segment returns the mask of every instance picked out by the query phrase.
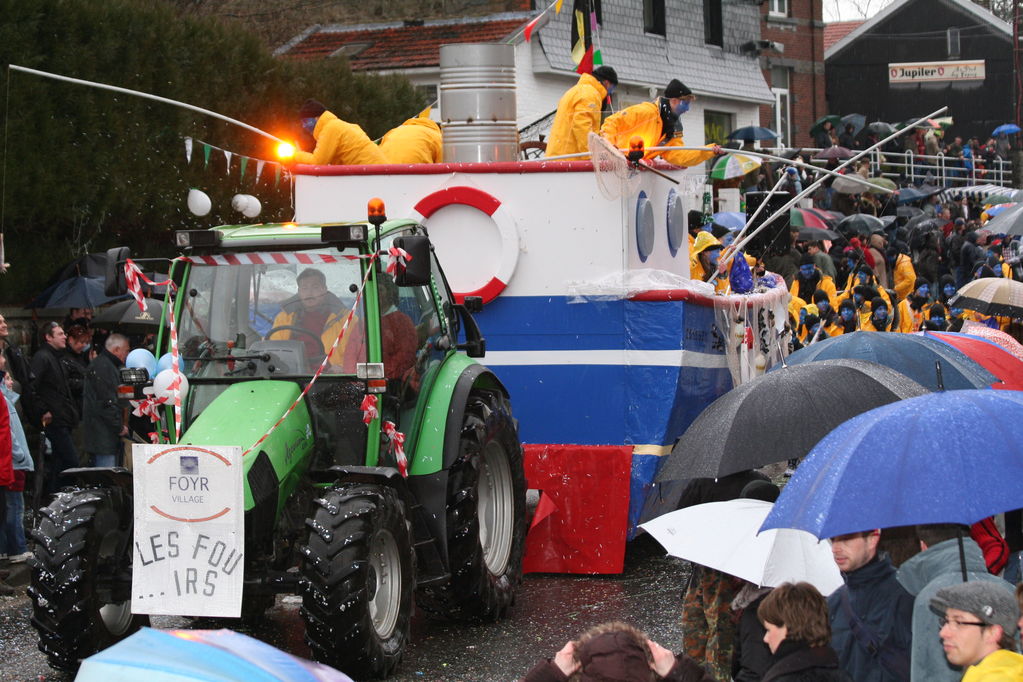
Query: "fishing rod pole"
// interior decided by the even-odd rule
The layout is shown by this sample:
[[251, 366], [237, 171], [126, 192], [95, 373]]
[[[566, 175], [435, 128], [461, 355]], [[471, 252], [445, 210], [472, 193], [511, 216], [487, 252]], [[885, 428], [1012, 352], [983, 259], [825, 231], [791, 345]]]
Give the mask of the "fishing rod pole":
[[[770, 216], [740, 243], [736, 245], [735, 252], [741, 250], [752, 238], [781, 216], [785, 214], [799, 201], [817, 189], [827, 178], [822, 177], [797, 194], [787, 203]], [[907, 126], [855, 155], [838, 166], [835, 170], [840, 170], [853, 163], [869, 153], [914, 128], [920, 123], [936, 116], [947, 110], [947, 105], [917, 120], [912, 124]], [[720, 267], [725, 267], [728, 263], [723, 263]], [[847, 178], [852, 176], [842, 175]]]
[[70, 77], [16, 65], [10, 63], [9, 68], [11, 70], [78, 85], [82, 85], [143, 98], [186, 109], [213, 117], [238, 126], [282, 144], [292, 144], [265, 131], [243, 122], [207, 109], [179, 101], [135, 90], [87, 80]]

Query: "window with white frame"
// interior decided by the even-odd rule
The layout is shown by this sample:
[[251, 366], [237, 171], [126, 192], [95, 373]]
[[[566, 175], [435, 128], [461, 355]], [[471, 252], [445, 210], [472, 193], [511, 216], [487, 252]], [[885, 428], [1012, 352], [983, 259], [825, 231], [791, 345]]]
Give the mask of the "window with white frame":
[[779, 16], [789, 16], [789, 0], [769, 0], [769, 6], [768, 10], [770, 15]]
[[771, 90], [774, 95], [773, 114], [775, 131], [782, 137], [777, 144], [784, 146], [791, 146], [793, 142], [791, 119], [791, 98], [790, 89], [791, 69], [784, 67], [771, 67]]

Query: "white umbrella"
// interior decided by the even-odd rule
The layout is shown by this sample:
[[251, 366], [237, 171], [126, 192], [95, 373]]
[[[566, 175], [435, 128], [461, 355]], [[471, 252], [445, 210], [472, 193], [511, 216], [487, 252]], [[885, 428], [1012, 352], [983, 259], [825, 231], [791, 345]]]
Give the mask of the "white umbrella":
[[775, 529], [756, 534], [773, 505], [765, 501], [750, 499], [735, 500], [702, 504], [677, 510], [640, 525], [648, 532], [672, 555], [743, 579], [761, 586], [776, 586], [786, 582], [810, 582], [826, 597], [844, 583], [832, 556], [830, 541], [820, 541], [808, 532], [790, 529]]

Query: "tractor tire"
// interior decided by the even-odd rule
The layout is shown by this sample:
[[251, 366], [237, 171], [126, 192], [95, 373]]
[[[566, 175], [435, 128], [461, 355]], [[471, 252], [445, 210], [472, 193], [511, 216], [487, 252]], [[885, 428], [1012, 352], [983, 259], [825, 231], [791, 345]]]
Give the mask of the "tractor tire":
[[408, 640], [413, 604], [416, 564], [410, 525], [404, 503], [392, 488], [372, 484], [344, 484], [328, 491], [316, 502], [315, 514], [305, 522], [310, 530], [307, 544], [302, 548], [303, 600], [301, 612], [306, 625], [306, 639], [316, 660], [339, 669], [355, 679], [383, 678], [389, 675], [400, 662]]
[[500, 393], [474, 391], [469, 398], [462, 425], [458, 457], [449, 469], [446, 511], [447, 547], [451, 577], [445, 584], [422, 588], [417, 595], [417, 603], [427, 612], [451, 619], [472, 622], [494, 621], [500, 619], [514, 600], [515, 593], [521, 581], [525, 536], [525, 477], [523, 469], [523, 454], [508, 400]]
[[148, 616], [132, 615], [130, 589], [132, 555], [133, 507], [130, 495], [121, 488], [94, 487], [60, 492], [48, 507], [41, 509], [37, 527], [31, 532], [36, 544], [33, 557], [28, 561], [33, 569], [29, 594], [33, 603], [32, 624], [39, 633], [39, 649], [46, 655], [52, 668], [68, 671], [76, 671], [83, 659], [127, 637], [149, 622]]

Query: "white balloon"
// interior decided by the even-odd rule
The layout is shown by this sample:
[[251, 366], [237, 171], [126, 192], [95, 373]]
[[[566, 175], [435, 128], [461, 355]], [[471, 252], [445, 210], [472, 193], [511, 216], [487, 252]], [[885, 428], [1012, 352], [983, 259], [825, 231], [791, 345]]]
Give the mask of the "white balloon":
[[197, 216], [205, 216], [211, 211], [212, 203], [209, 197], [202, 191], [194, 188], [189, 190], [187, 201], [187, 205], [190, 211]]
[[258, 216], [261, 210], [261, 205], [258, 199], [252, 195], [244, 194], [237, 194], [232, 199], [232, 208], [236, 211], [243, 214], [246, 218], [254, 218]]
[[242, 211], [243, 215], [248, 218], [255, 218], [261, 213], [261, 204], [257, 198], [248, 194], [248, 201], [246, 206]]
[[[169, 388], [174, 379], [174, 374], [173, 369], [166, 369], [157, 374], [153, 382], [153, 395], [158, 398], [166, 398], [169, 400], [173, 400], [173, 391]], [[182, 373], [181, 378], [181, 383], [179, 391], [183, 401], [189, 387], [187, 379]]]

